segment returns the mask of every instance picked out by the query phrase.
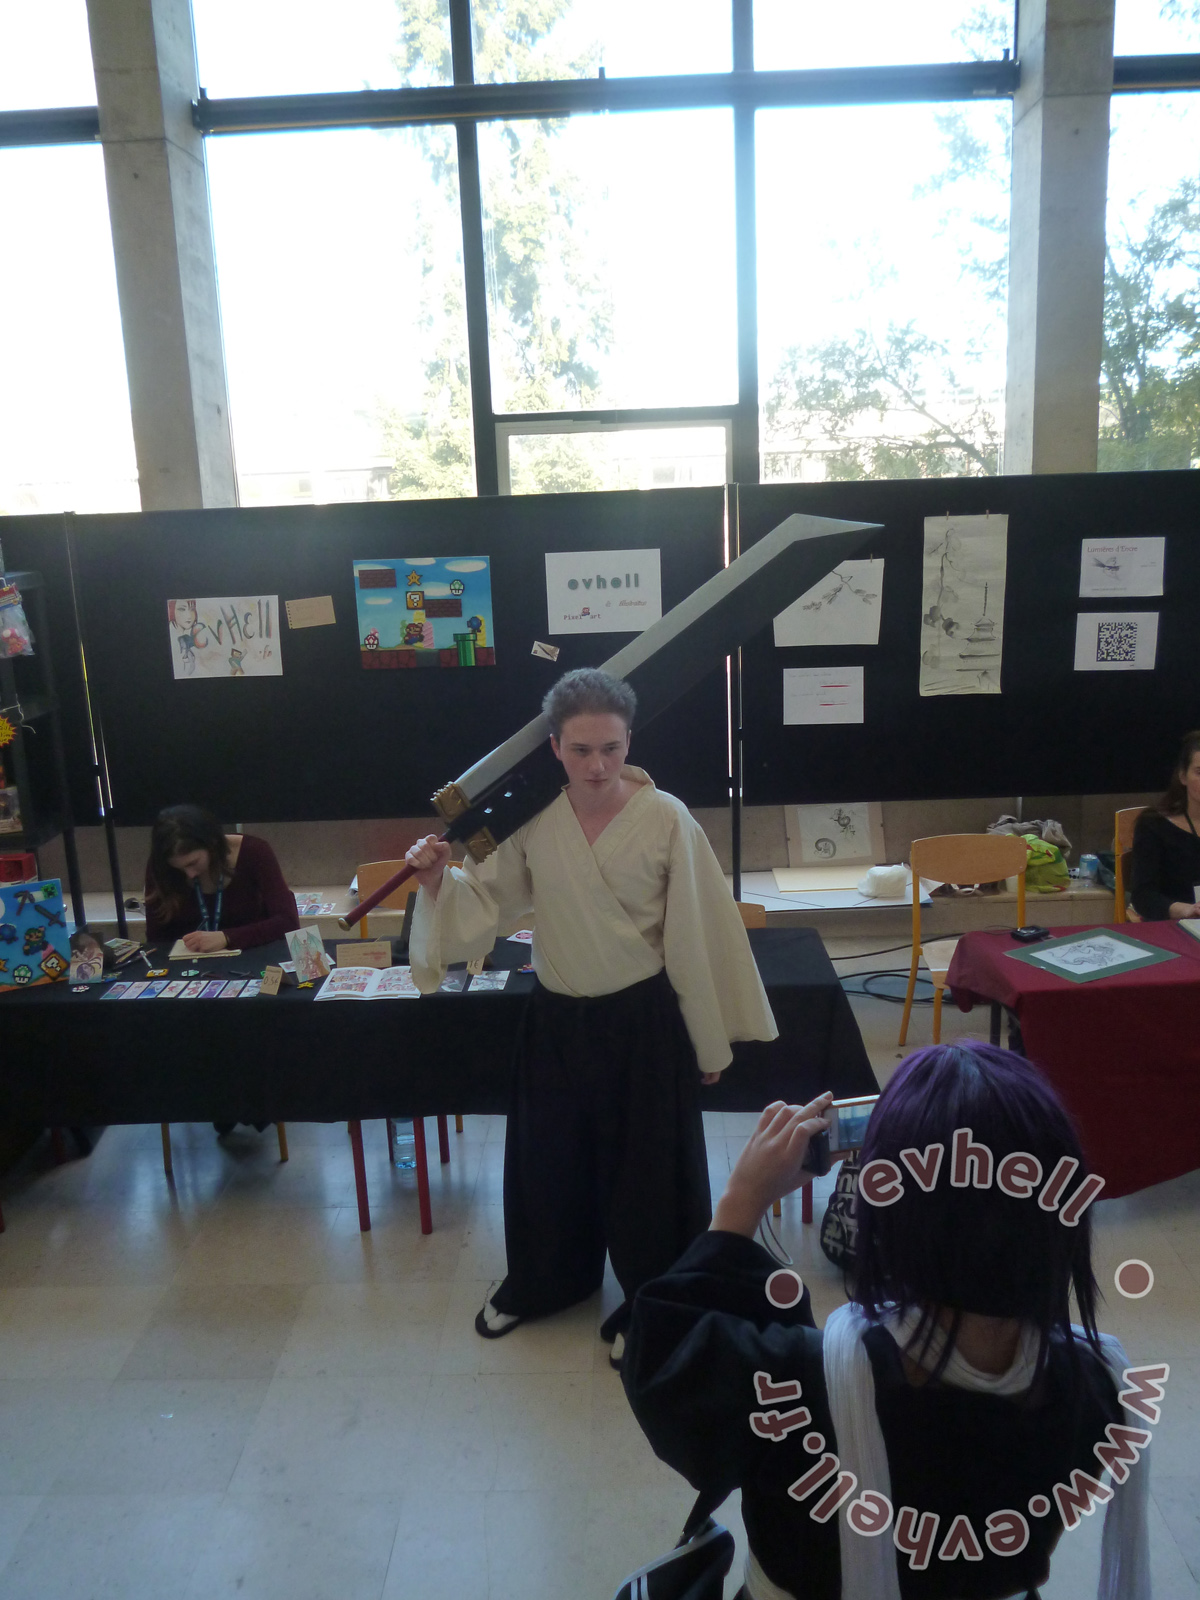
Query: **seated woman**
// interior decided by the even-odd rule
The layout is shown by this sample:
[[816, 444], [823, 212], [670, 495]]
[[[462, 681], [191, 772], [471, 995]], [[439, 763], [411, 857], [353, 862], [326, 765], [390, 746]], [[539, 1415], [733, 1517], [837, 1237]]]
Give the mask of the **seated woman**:
[[[275, 854], [265, 840], [250, 835], [224, 835], [216, 816], [194, 805], [179, 805], [161, 811], [152, 830], [145, 894], [147, 942], [151, 944], [182, 939], [186, 947], [197, 954], [224, 949], [244, 950], [276, 941], [300, 926], [295, 898], [285, 882]], [[232, 1132], [235, 1124], [213, 1123], [219, 1136]], [[260, 1133], [267, 1125], [254, 1124]]]
[[161, 811], [152, 831], [145, 892], [147, 941], [152, 944], [181, 938], [189, 950], [200, 953], [224, 949], [251, 949], [280, 939], [300, 926], [295, 897], [287, 886], [272, 848], [263, 839], [246, 835], [225, 836], [216, 817], [194, 805], [179, 805]]
[[1200, 917], [1200, 804], [1200, 729], [1185, 735], [1178, 762], [1163, 798], [1137, 818], [1131, 855], [1131, 897], [1134, 908], [1143, 919], [1158, 920]]
[[[1063, 1216], [1086, 1173], [1079, 1142], [1052, 1090], [1024, 1058], [983, 1044], [934, 1047], [909, 1057], [892, 1077], [871, 1118], [862, 1157], [852, 1300], [815, 1329], [807, 1289], [789, 1310], [768, 1299], [767, 1282], [779, 1263], [753, 1240], [765, 1208], [804, 1181], [799, 1167], [829, 1096], [801, 1106], [769, 1105], [733, 1170], [708, 1232], [696, 1239], [669, 1274], [644, 1286], [635, 1299], [622, 1374], [630, 1405], [656, 1453], [700, 1489], [724, 1496], [739, 1486], [749, 1550], [740, 1600], [905, 1600], [1025, 1595], [1047, 1578], [1052, 1547], [1078, 1513], [1055, 1490], [1079, 1491], [1084, 1473], [1108, 1503], [1101, 1593], [1148, 1597], [1144, 1460], [1108, 1495], [1095, 1451], [1110, 1424], [1141, 1422], [1117, 1401], [1125, 1352], [1096, 1330], [1088, 1212]], [[1038, 1204], [1063, 1156], [1076, 1164], [1051, 1209]], [[892, 1163], [896, 1180], [874, 1189], [867, 1175], [873, 1161]], [[1072, 1290], [1083, 1327], [1070, 1324]]]

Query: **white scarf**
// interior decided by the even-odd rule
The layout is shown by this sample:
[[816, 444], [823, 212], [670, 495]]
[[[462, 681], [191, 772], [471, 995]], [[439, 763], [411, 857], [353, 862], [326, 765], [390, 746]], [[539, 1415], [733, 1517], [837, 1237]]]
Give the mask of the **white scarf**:
[[[892, 1498], [886, 1451], [876, 1411], [872, 1368], [861, 1338], [869, 1326], [859, 1306], [848, 1304], [837, 1309], [826, 1321], [823, 1339], [824, 1372], [840, 1467], [855, 1474], [859, 1492], [868, 1487]], [[1128, 1481], [1106, 1504], [1098, 1600], [1151, 1600], [1147, 1522], [1148, 1464], [1144, 1454], [1130, 1470]], [[890, 1530], [879, 1537], [864, 1537], [852, 1531], [842, 1510], [838, 1515], [842, 1600], [900, 1600], [897, 1561]], [[1005, 1374], [982, 1374], [954, 1351], [943, 1374], [943, 1381], [971, 1391], [1007, 1395], [1028, 1389], [1036, 1366], [1038, 1335], [1028, 1327], [1022, 1333], [1015, 1361]], [[766, 1576], [751, 1551], [745, 1566], [745, 1585], [752, 1600], [795, 1600]], [[1102, 1351], [1119, 1390], [1122, 1386], [1121, 1373], [1130, 1363], [1120, 1343], [1112, 1335], [1101, 1334]], [[920, 1321], [916, 1312], [883, 1320], [902, 1348]], [[937, 1330], [928, 1352], [917, 1364], [934, 1366], [946, 1337]], [[1127, 1424], [1139, 1427], [1139, 1419], [1125, 1408]]]

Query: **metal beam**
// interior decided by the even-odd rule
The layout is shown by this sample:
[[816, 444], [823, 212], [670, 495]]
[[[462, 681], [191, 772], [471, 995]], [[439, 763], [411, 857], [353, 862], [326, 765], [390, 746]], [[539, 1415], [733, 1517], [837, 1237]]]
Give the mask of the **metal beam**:
[[1195, 89], [1200, 88], [1200, 54], [1173, 54], [1171, 55], [1118, 57], [1114, 59], [1113, 87], [1114, 93], [1122, 93]]
[[[752, 109], [793, 106], [949, 101], [979, 98], [1011, 98], [1019, 83], [1019, 63], [1012, 61], [905, 66], [700, 75], [463, 86], [212, 100], [203, 93], [193, 108], [194, 123], [204, 134], [313, 128], [404, 125], [465, 119], [476, 121], [556, 116], [626, 110], [661, 110], [744, 105]], [[0, 148], [95, 141], [100, 127], [95, 106], [0, 112]], [[1117, 57], [1114, 62], [1114, 93], [1200, 89], [1200, 53]]]
[[907, 66], [585, 79], [443, 86], [212, 100], [202, 92], [193, 109], [196, 126], [205, 133], [238, 133], [320, 127], [385, 126], [466, 120], [483, 121], [549, 118], [603, 112], [671, 110], [732, 106], [753, 110], [772, 107], [954, 100], [1012, 96], [1020, 76], [1015, 62], [1000, 61]]
[[9, 148], [95, 142], [99, 139], [99, 112], [96, 106], [34, 110], [0, 111], [0, 148]]
[[[500, 488], [496, 437], [493, 423], [481, 190], [476, 126], [471, 120], [456, 120], [460, 212], [463, 241], [464, 294], [466, 311], [476, 485], [477, 496], [498, 495]], [[453, 71], [458, 89], [473, 87], [473, 51], [469, 0], [449, 0]]]

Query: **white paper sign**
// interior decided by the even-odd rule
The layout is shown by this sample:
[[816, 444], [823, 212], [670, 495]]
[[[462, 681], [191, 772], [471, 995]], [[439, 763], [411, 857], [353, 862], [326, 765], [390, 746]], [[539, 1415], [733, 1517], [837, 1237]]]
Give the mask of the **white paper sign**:
[[1126, 596], [1161, 596], [1163, 592], [1165, 537], [1157, 536], [1116, 540], [1083, 540], [1081, 548], [1081, 568], [1079, 593], [1081, 597]]
[[878, 645], [884, 565], [883, 560], [845, 561], [802, 595], [774, 619], [774, 640], [776, 647], [827, 645]]
[[836, 668], [807, 668], [785, 669], [783, 673], [783, 721], [785, 725], [862, 723], [864, 719], [864, 668], [859, 666]]
[[581, 634], [616, 632], [640, 632], [661, 618], [660, 552], [656, 549], [548, 553], [545, 557], [547, 592], [548, 633], [553, 634]]
[[1156, 659], [1158, 614], [1154, 612], [1105, 613], [1091, 612], [1078, 614], [1074, 666], [1076, 671], [1110, 671], [1153, 670]]
[[166, 607], [174, 679], [202, 679], [276, 675], [282, 675], [277, 595], [168, 600]]

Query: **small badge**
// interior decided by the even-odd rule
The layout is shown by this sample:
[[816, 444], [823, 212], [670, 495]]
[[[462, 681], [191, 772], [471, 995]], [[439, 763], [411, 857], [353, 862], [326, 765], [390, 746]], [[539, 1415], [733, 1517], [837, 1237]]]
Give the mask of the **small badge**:
[[199, 969], [192, 968], [183, 970], [180, 975], [186, 979], [196, 978], [200, 976]]
[[167, 978], [169, 975], [167, 967], [160, 969], [151, 969], [148, 976], [152, 979]]
[[87, 994], [89, 991], [89, 985], [85, 984], [72, 986], [72, 992], [78, 994]]

